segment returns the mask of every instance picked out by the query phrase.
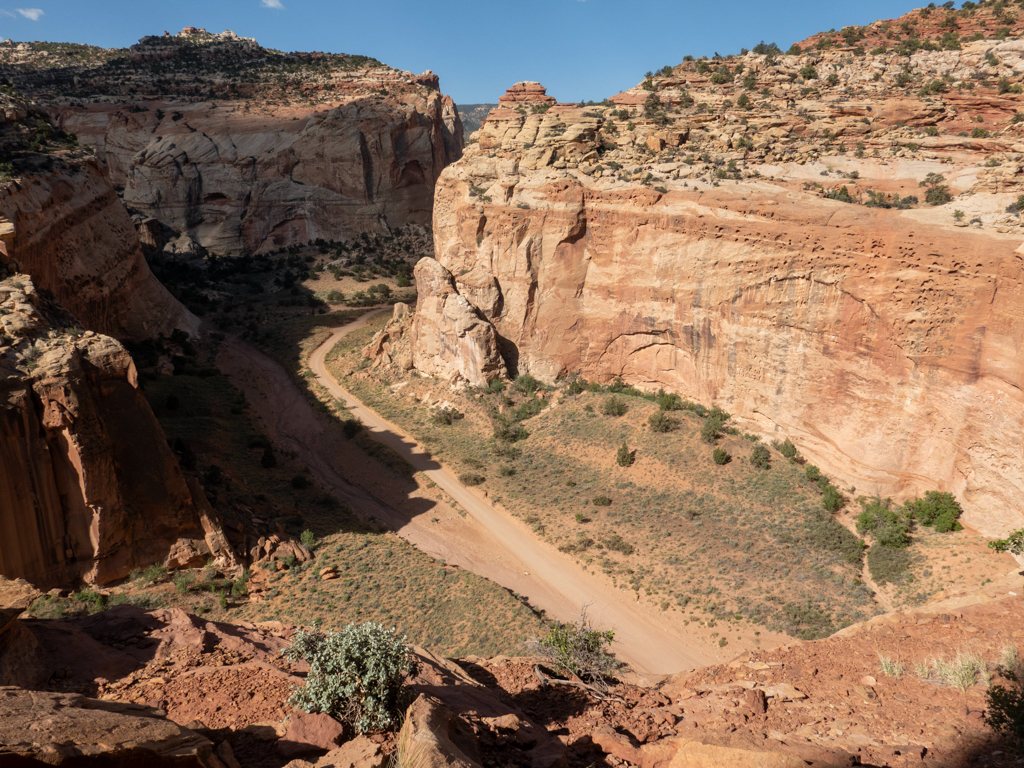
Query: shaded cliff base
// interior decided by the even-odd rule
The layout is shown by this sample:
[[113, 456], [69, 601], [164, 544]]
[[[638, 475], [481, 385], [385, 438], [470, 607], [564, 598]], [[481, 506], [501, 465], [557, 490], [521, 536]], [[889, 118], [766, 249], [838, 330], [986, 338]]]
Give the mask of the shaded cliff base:
[[[422, 668], [410, 682], [410, 697], [421, 696], [410, 708], [403, 735], [427, 722], [449, 766], [495, 765], [537, 768], [587, 766], [769, 766], [783, 768], [866, 765], [949, 767], [1016, 765], [1014, 758], [983, 723], [986, 686], [1000, 682], [1024, 636], [1024, 605], [1020, 598], [977, 598], [884, 616], [825, 640], [738, 656], [726, 664], [683, 672], [646, 687], [618, 682], [604, 701], [578, 689], [544, 685], [534, 672], [534, 660], [512, 657], [444, 659], [424, 649], [415, 649]], [[172, 610], [145, 612], [128, 605], [87, 618], [56, 621], [7, 618], [0, 629], [0, 682], [52, 692], [30, 696], [36, 719], [47, 718], [53, 696], [85, 695], [106, 703], [75, 702], [61, 717], [75, 718], [74, 707], [147, 717], [151, 726], [170, 731], [143, 748], [160, 752], [169, 742], [213, 752], [224, 765], [265, 766], [380, 766], [402, 738], [386, 734], [355, 738], [331, 718], [294, 712], [283, 700], [306, 673], [305, 665], [283, 662], [279, 652], [289, 644], [295, 628], [278, 622], [224, 624]], [[91, 743], [80, 722], [70, 723], [58, 735], [50, 728], [26, 739], [27, 723], [11, 715], [24, 712], [26, 695], [7, 687], [0, 698], [0, 741], [6, 752], [36, 757], [60, 742], [59, 754]], [[975, 675], [956, 689], [932, 674], [936, 663], [970, 655], [979, 660]], [[112, 758], [132, 746], [108, 736], [98, 754]], [[903, 665], [903, 673], [885, 674], [882, 659]], [[192, 763], [220, 768], [209, 760]]]
[[126, 576], [133, 568], [154, 562], [181, 563], [218, 557], [222, 564], [235, 561], [200, 486], [187, 483], [140, 388], [136, 368], [127, 350], [114, 339], [86, 330], [45, 291], [37, 291], [27, 274], [0, 280], [0, 384], [3, 445], [0, 454], [0, 498], [3, 510], [0, 572], [12, 577], [26, 577], [40, 586], [53, 587], [81, 580], [103, 584]]
[[179, 301], [218, 330], [239, 333], [245, 340], [256, 341], [274, 336], [282, 323], [297, 316], [345, 308], [370, 306], [386, 300], [416, 301], [412, 269], [421, 258], [434, 254], [431, 230], [415, 225], [397, 228], [386, 235], [368, 234], [341, 241], [318, 240], [253, 256], [225, 259], [209, 253], [155, 221], [134, 216], [148, 262], [157, 277]]
[[[388, 463], [388, 457], [367, 453], [362, 435], [346, 436], [340, 422], [317, 418], [314, 410], [289, 402], [290, 390], [279, 392], [257, 375], [244, 375], [244, 385], [260, 389], [247, 398], [216, 366], [233, 343], [215, 332], [185, 347], [167, 341], [162, 349], [150, 344], [136, 355], [146, 395], [187, 477], [201, 482], [234, 550], [250, 572], [244, 588], [231, 589], [242, 576], [241, 567], [205, 570], [196, 566], [186, 575], [143, 571], [130, 582], [112, 586], [107, 602], [136, 598], [161, 607], [179, 607], [226, 621], [278, 619], [296, 624], [318, 618], [331, 625], [370, 619], [398, 627], [417, 643], [429, 644], [444, 653], [507, 653], [540, 624], [530, 607], [495, 584], [440, 562], [412, 547], [375, 520], [362, 516], [340, 496], [321, 485], [316, 476], [288, 447], [276, 442], [277, 418], [304, 421], [306, 439], [318, 445], [330, 429], [337, 439], [322, 455], [350, 482], [410, 514], [440, 514], [428, 501], [410, 497], [415, 484], [401, 465]], [[291, 549], [307, 529], [314, 535], [320, 566], [315, 567]], [[52, 617], [56, 611], [96, 610], [95, 606], [63, 598], [39, 609]], [[340, 324], [337, 315], [295, 316], [293, 323]], [[258, 398], [271, 397], [282, 410], [263, 421]], [[321, 580], [320, 568], [333, 568], [336, 577]]]

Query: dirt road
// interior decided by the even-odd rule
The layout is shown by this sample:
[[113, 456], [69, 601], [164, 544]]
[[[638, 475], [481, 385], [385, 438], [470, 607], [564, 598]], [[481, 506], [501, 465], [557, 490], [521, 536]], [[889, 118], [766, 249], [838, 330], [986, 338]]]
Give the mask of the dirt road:
[[[409, 436], [358, 401], [326, 371], [325, 355], [345, 335], [364, 326], [376, 310], [339, 329], [309, 357], [309, 365], [319, 383], [351, 409], [375, 439], [388, 446], [434, 482], [469, 514], [441, 526], [428, 514], [412, 514], [384, 503], [363, 489], [348, 482], [330, 460], [338, 451], [331, 443], [335, 433], [314, 410], [279, 364], [244, 344], [230, 339], [223, 347], [220, 361], [223, 368], [259, 411], [282, 447], [297, 451], [320, 481], [362, 512], [380, 519], [421, 550], [485, 577], [528, 598], [531, 604], [564, 621], [575, 619], [582, 604], [590, 604], [590, 613], [598, 627], [615, 629], [614, 653], [641, 674], [666, 674], [723, 660], [696, 640], [687, 638], [680, 628], [660, 619], [652, 608], [634, 602], [632, 592], [614, 588], [598, 577], [582, 570], [575, 562], [534, 536], [530, 530], [509, 515], [495, 509], [487, 500], [464, 486]], [[363, 487], [375, 487], [372, 481]]]

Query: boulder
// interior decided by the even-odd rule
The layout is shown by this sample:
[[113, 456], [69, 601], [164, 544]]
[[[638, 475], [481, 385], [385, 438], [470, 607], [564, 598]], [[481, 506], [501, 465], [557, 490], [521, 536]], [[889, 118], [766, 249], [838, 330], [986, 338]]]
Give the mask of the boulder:
[[55, 765], [82, 765], [85, 758], [100, 764], [171, 766], [213, 768], [213, 744], [202, 736], [167, 719], [151, 707], [90, 699], [77, 694], [30, 691], [12, 687], [0, 687], [0, 751], [38, 764]]

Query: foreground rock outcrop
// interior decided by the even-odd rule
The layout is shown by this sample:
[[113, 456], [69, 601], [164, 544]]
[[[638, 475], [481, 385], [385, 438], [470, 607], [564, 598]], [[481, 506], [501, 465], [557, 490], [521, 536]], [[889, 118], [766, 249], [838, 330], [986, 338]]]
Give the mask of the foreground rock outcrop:
[[223, 256], [251, 253], [317, 240], [344, 240], [362, 232], [388, 232], [391, 227], [430, 223], [434, 183], [443, 168], [462, 154], [462, 128], [455, 103], [440, 92], [437, 75], [397, 71], [365, 57], [323, 54], [280, 54], [229, 33], [214, 35], [188, 28], [177, 36], [147, 37], [129, 49], [113, 52], [96, 50], [94, 60], [64, 68], [44, 52], [0, 46], [0, 64], [13, 81], [55, 114], [61, 127], [96, 149], [114, 184], [123, 187], [124, 202], [142, 217], [151, 217], [191, 243]]
[[[785, 57], [752, 53], [733, 61], [686, 63], [612, 99], [609, 106], [554, 105], [537, 84], [519, 84], [493, 110], [460, 162], [444, 171], [438, 184], [434, 218], [436, 263], [417, 267], [419, 295], [413, 342], [413, 364], [425, 373], [482, 385], [502, 367], [550, 381], [573, 372], [605, 384], [616, 377], [651, 390], [664, 388], [731, 412], [749, 430], [794, 440], [805, 456], [861, 493], [902, 496], [936, 487], [956, 493], [966, 510], [965, 521], [989, 535], [1022, 526], [1024, 392], [1024, 260], [1015, 197], [1023, 188], [1020, 120], [1007, 118], [1023, 104], [1011, 85], [1020, 80], [1018, 42], [981, 41], [957, 51], [853, 55], [844, 50]], [[940, 83], [915, 98], [900, 72], [913, 65], [917, 84]], [[950, 135], [977, 119], [991, 126], [972, 136]], [[959, 78], [974, 83], [971, 97], [953, 89]]]
[[132, 569], [157, 562], [177, 566], [204, 562], [208, 557], [234, 558], [197, 484], [190, 489], [139, 385], [134, 364], [126, 349], [113, 338], [80, 329], [75, 319], [35, 289], [28, 276], [18, 275], [0, 282], [0, 575], [25, 578], [45, 589], [82, 579], [99, 584], [126, 576]]

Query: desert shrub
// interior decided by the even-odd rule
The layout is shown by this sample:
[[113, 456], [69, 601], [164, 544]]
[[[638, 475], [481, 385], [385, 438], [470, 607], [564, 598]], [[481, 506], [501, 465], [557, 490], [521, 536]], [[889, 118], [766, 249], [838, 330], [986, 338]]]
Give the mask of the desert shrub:
[[761, 469], [769, 469], [771, 464], [770, 452], [764, 445], [755, 445], [750, 455], [750, 464]]
[[493, 433], [495, 438], [499, 441], [507, 443], [513, 443], [525, 439], [530, 435], [522, 425], [503, 416], [499, 415], [494, 420], [494, 426]]
[[922, 525], [934, 527], [937, 532], [945, 532], [962, 530], [962, 525], [957, 521], [962, 513], [962, 508], [951, 493], [935, 491], [928, 491], [924, 498], [918, 498], [905, 504], [906, 514]]
[[822, 476], [818, 467], [814, 465], [809, 464], [805, 466], [805, 475], [809, 481], [815, 482]]
[[621, 398], [612, 396], [606, 399], [601, 410], [604, 415], [618, 417], [622, 416], [627, 412], [628, 408], [626, 404]]
[[719, 436], [723, 423], [719, 418], [709, 417], [704, 422], [701, 428], [700, 433], [701, 438], [705, 443], [714, 444]]
[[684, 403], [682, 399], [678, 394], [672, 393], [667, 393], [661, 388], [656, 395], [656, 401], [661, 411], [678, 411], [684, 409]]
[[1024, 680], [1021, 680], [1019, 669], [1006, 669], [1002, 673], [1011, 685], [992, 685], [986, 693], [987, 704], [985, 712], [985, 721], [992, 730], [1002, 736], [1009, 748], [1018, 754], [1024, 752]]
[[470, 486], [477, 486], [482, 484], [486, 479], [484, 476], [477, 473], [467, 472], [459, 475], [459, 480], [463, 485]]
[[363, 426], [361, 422], [358, 418], [347, 418], [342, 423], [342, 431], [346, 438], [353, 439], [361, 430]]
[[617, 464], [621, 467], [629, 467], [634, 463], [635, 457], [624, 440], [617, 451], [616, 458]]
[[988, 547], [998, 552], [1010, 552], [1016, 555], [1024, 554], [1024, 529], [1018, 529], [1010, 534], [1006, 539], [996, 540], [988, 543]]
[[604, 495], [600, 495], [593, 498], [592, 503], [596, 506], [603, 507], [607, 507], [612, 505], [612, 499]]
[[838, 552], [847, 563], [856, 564], [861, 562], [865, 545], [861, 539], [836, 520], [832, 515], [822, 510], [815, 510], [807, 516], [805, 523], [805, 540], [808, 545], [816, 549]]
[[713, 461], [717, 465], [726, 465], [731, 459], [730, 454], [725, 450], [721, 448], [715, 448], [712, 454]]
[[887, 548], [904, 548], [910, 545], [910, 527], [907, 518], [891, 509], [891, 499], [883, 499], [877, 497], [870, 499], [859, 499], [863, 510], [856, 518], [856, 527], [860, 534], [870, 533], [879, 544]]
[[817, 605], [812, 604], [808, 599], [801, 603], [792, 602], [784, 604], [778, 620], [782, 630], [800, 639], [811, 640], [823, 638], [835, 632], [837, 628], [833, 622], [829, 612]]
[[868, 550], [867, 559], [869, 570], [873, 579], [880, 585], [887, 583], [902, 584], [910, 570], [911, 558], [906, 549], [883, 546], [873, 546]]
[[434, 424], [442, 426], [450, 426], [456, 421], [464, 418], [464, 414], [453, 407], [449, 406], [435, 409], [432, 414], [431, 418]]
[[300, 537], [300, 543], [307, 549], [312, 552], [316, 546], [316, 540], [314, 532], [308, 529], [303, 531]]
[[794, 444], [787, 438], [778, 447], [779, 452], [786, 458], [792, 460], [796, 458], [797, 454], [797, 450]]
[[652, 431], [659, 433], [667, 433], [672, 431], [678, 427], [678, 421], [666, 415], [664, 411], [657, 411], [649, 416], [648, 423]]
[[532, 396], [543, 387], [541, 382], [529, 374], [522, 374], [516, 378], [513, 387], [516, 391], [528, 396]]
[[512, 418], [516, 421], [523, 421], [539, 414], [547, 406], [547, 401], [531, 398], [524, 402], [512, 411]]
[[500, 379], [496, 378], [491, 380], [488, 384], [487, 389], [489, 393], [496, 394], [503, 392], [505, 388], [505, 382]]
[[174, 584], [175, 590], [178, 594], [186, 594], [195, 582], [196, 575], [192, 569], [176, 573], [172, 578]]
[[507, 465], [501, 465], [499, 468], [499, 475], [503, 477], [510, 477], [515, 475], [517, 470], [513, 466]]
[[398, 723], [401, 713], [403, 682], [406, 675], [414, 674], [417, 667], [404, 637], [372, 621], [360, 625], [350, 624], [341, 630], [324, 632], [318, 626], [309, 631], [299, 628], [296, 632], [291, 646], [281, 654], [294, 661], [305, 661], [311, 665], [304, 685], [293, 690], [287, 702], [306, 712], [328, 714], [348, 722], [360, 733], [390, 729]]
[[619, 665], [606, 649], [615, 636], [612, 630], [602, 631], [595, 629], [587, 614], [587, 607], [583, 606], [575, 623], [558, 623], [551, 627], [546, 638], [529, 640], [526, 644], [528, 650], [562, 672], [602, 689], [607, 688], [606, 677], [611, 675]]
[[625, 555], [630, 555], [635, 552], [635, 548], [627, 542], [616, 532], [612, 532], [601, 538], [601, 542], [607, 549], [618, 552]]
[[822, 499], [822, 503], [825, 509], [830, 512], [836, 512], [844, 506], [845, 501], [839, 489], [830, 483], [825, 485]]

